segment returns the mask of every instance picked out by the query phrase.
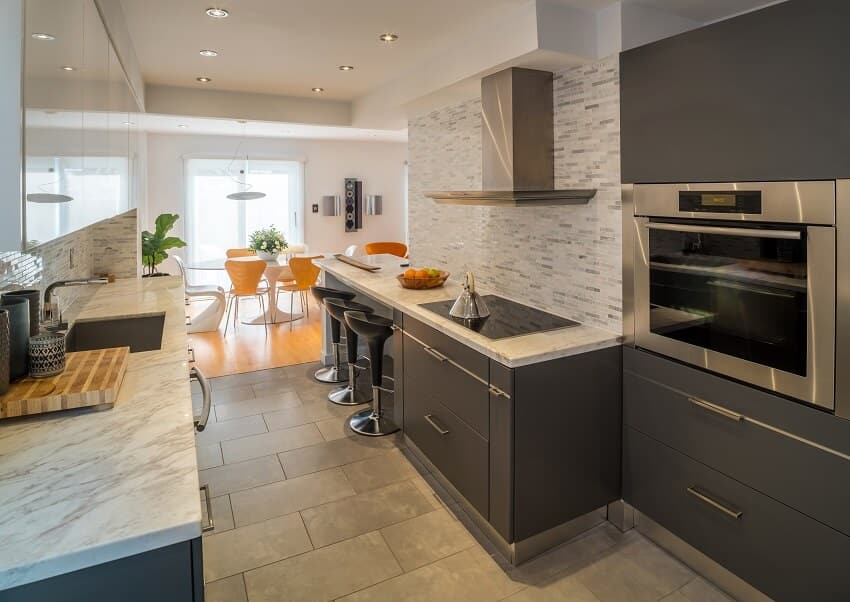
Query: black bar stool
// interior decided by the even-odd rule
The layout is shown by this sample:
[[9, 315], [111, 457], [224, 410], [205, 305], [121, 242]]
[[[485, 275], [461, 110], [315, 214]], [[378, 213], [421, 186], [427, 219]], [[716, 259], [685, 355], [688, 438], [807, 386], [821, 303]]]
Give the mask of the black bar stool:
[[[315, 372], [314, 377], [318, 381], [331, 384], [336, 384], [346, 382], [347, 366], [342, 365], [340, 359], [341, 333], [341, 322], [329, 314], [330, 320], [333, 355], [333, 362], [332, 366], [321, 368]], [[333, 298], [351, 300], [357, 295], [353, 292], [318, 286], [312, 286], [311, 291], [318, 303], [324, 307], [325, 298]]]
[[394, 392], [382, 386], [383, 377], [383, 351], [386, 340], [393, 335], [392, 321], [376, 315], [370, 315], [357, 311], [346, 311], [344, 315], [345, 322], [351, 331], [366, 338], [369, 349], [369, 356], [372, 386], [372, 407], [354, 414], [349, 418], [349, 426], [356, 433], [368, 436], [381, 436], [390, 434], [399, 430], [398, 426], [389, 419], [383, 416], [383, 410], [381, 402], [381, 392]]
[[356, 365], [357, 360], [358, 336], [345, 321], [344, 314], [348, 311], [358, 311], [367, 314], [371, 314], [375, 311], [370, 307], [353, 301], [328, 297], [325, 301], [325, 307], [329, 314], [343, 325], [345, 331], [348, 366], [348, 384], [333, 390], [328, 395], [328, 400], [338, 405], [359, 405], [372, 400], [371, 391], [357, 388], [357, 371], [366, 369]]

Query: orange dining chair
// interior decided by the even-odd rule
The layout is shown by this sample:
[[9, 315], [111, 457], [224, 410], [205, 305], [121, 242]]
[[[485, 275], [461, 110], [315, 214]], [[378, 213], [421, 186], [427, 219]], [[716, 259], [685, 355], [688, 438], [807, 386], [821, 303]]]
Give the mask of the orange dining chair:
[[247, 297], [254, 297], [259, 300], [264, 319], [264, 327], [268, 336], [268, 323], [265, 318], [266, 312], [264, 295], [268, 293], [268, 287], [259, 287], [267, 266], [265, 261], [258, 259], [254, 261], [237, 261], [229, 260], [225, 262], [225, 268], [232, 283], [224, 335], [226, 336], [232, 310], [235, 303], [234, 329], [239, 319], [239, 299]]
[[[313, 260], [323, 258], [322, 255], [307, 257], [294, 257], [288, 261], [295, 282], [283, 282], [279, 281], [276, 296], [276, 303], [280, 292], [290, 292], [290, 314], [293, 313], [294, 298], [295, 292], [299, 293], [301, 306], [309, 319], [309, 305], [307, 291], [316, 284], [321, 268], [313, 263]], [[293, 320], [290, 320], [290, 330], [292, 330], [292, 324]]]
[[232, 248], [226, 250], [226, 258], [230, 259], [242, 257], [255, 256], [257, 255], [256, 251], [248, 248]]
[[408, 248], [404, 243], [394, 242], [374, 242], [365, 244], [365, 250], [368, 255], [385, 254], [389, 254], [404, 258], [407, 256]]

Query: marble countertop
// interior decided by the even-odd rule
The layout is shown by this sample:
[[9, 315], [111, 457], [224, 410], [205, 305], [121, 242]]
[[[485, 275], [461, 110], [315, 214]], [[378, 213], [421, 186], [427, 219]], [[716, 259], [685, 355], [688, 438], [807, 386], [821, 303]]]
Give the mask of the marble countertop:
[[[395, 277], [405, 269], [400, 267], [400, 258], [389, 255], [377, 255], [355, 259], [381, 266], [381, 271], [369, 272], [344, 263], [334, 258], [327, 259], [317, 262], [325, 271], [347, 286], [385, 305], [399, 310], [437, 329], [489, 357], [509, 367], [517, 367], [573, 355], [620, 344], [621, 338], [618, 334], [584, 325], [494, 340], [472, 331], [450, 320], [421, 307], [420, 304], [454, 299], [462, 292], [462, 285], [453, 274], [443, 287], [427, 290], [411, 290], [402, 288]], [[487, 290], [478, 290], [482, 294], [488, 294]]]
[[68, 411], [0, 422], [0, 590], [6, 589], [199, 537], [202, 520], [195, 448], [192, 402], [188, 377], [187, 341], [182, 280], [172, 277], [141, 280], [120, 280], [112, 284], [88, 287], [65, 314], [69, 321], [165, 312], [165, 325], [161, 350], [131, 354], [124, 380], [113, 409], [101, 411]]

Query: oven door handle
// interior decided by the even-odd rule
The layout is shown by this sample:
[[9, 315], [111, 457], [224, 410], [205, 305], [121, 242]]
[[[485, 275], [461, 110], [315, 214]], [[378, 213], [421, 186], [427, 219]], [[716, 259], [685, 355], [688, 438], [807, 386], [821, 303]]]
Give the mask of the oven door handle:
[[764, 238], [795, 240], [800, 240], [802, 236], [802, 232], [795, 230], [777, 230], [748, 228], [713, 226], [702, 226], [686, 224], [678, 224], [662, 222], [647, 222], [646, 227], [650, 229], [678, 232], [740, 236], [746, 236]]

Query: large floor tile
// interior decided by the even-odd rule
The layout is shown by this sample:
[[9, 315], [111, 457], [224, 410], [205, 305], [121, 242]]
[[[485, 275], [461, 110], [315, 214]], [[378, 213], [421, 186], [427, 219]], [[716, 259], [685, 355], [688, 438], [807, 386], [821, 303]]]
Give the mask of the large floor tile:
[[419, 476], [417, 471], [401, 451], [397, 449], [392, 449], [380, 455], [343, 466], [343, 470], [354, 488], [358, 493], [382, 487], [389, 484], [406, 480]]
[[242, 574], [238, 574], [220, 580], [209, 582], [205, 584], [205, 597], [204, 602], [247, 602], [247, 596], [245, 588], [244, 579]]
[[271, 381], [258, 383], [251, 385], [251, 389], [256, 397], [266, 397], [296, 390], [300, 382], [291, 378], [285, 378]]
[[[318, 602], [329, 601], [402, 573], [401, 569], [380, 534], [373, 532], [255, 570], [247, 572], [245, 577], [250, 602]], [[396, 600], [403, 600], [407, 598], [401, 597]]]
[[696, 575], [686, 566], [665, 552], [649, 540], [643, 537], [639, 537], [637, 533], [629, 533], [624, 536], [625, 544], [619, 552], [664, 583], [671, 591], [677, 590], [693, 579]]
[[239, 402], [228, 403], [217, 405], [215, 410], [217, 421], [222, 422], [246, 416], [256, 415], [301, 405], [301, 402], [297, 394], [293, 391], [287, 391], [276, 395], [259, 398], [255, 398]]
[[223, 463], [221, 448], [219, 443], [213, 443], [208, 445], [200, 445], [196, 446], [197, 462], [199, 471], [209, 468], [222, 465]]
[[502, 599], [522, 589], [524, 585], [512, 581], [484, 551], [477, 547], [473, 547], [459, 553], [343, 598], [347, 602], [393, 602], [403, 600], [407, 602], [450, 602], [493, 601]]
[[315, 423], [326, 441], [331, 441], [341, 439], [347, 437], [352, 437], [357, 435], [350, 429], [347, 415], [318, 421]]
[[475, 545], [475, 540], [458, 520], [445, 509], [439, 509], [382, 529], [381, 532], [404, 571], [410, 571]]
[[733, 598], [729, 596], [713, 585], [701, 577], [696, 577], [681, 588], [679, 592], [692, 602], [732, 602]]
[[233, 387], [220, 389], [212, 392], [212, 399], [214, 404], [222, 404], [242, 401], [254, 398], [255, 395], [251, 385], [242, 385]]
[[603, 602], [655, 602], [676, 590], [663, 578], [647, 571], [636, 564], [625, 554], [614, 552], [575, 573], [575, 577]]
[[313, 549], [299, 514], [295, 513], [205, 538], [203, 544], [204, 576], [206, 580], [212, 581], [233, 575], [303, 553]]
[[[210, 502], [212, 507], [212, 512], [214, 529], [201, 534], [206, 537], [234, 529], [234, 518], [229, 495], [223, 495], [211, 498]], [[202, 524], [207, 525], [207, 509], [205, 501], [202, 498]]]
[[241, 526], [262, 521], [276, 516], [280, 516], [354, 495], [356, 494], [341, 469], [331, 469], [234, 493], [231, 497], [236, 524]]
[[272, 455], [244, 462], [216, 467], [199, 472], [200, 482], [209, 484], [211, 492], [214, 497], [278, 481], [284, 480], [285, 476], [277, 457]]
[[255, 384], [272, 381], [287, 379], [286, 371], [282, 368], [269, 369], [213, 378], [209, 379], [213, 391], [219, 391], [225, 389]]
[[305, 510], [301, 513], [315, 547], [321, 547], [424, 514], [431, 511], [432, 507], [415, 486], [408, 481], [392, 485]]
[[240, 462], [250, 459], [317, 444], [325, 441], [314, 424], [308, 424], [287, 429], [279, 430], [222, 442], [223, 457], [226, 464]]
[[572, 576], [566, 575], [539, 586], [530, 586], [515, 594], [505, 598], [505, 602], [599, 602], [598, 598], [587, 588]]
[[221, 422], [208, 423], [205, 430], [196, 434], [196, 445], [202, 446], [252, 435], [263, 433], [268, 431], [265, 422], [261, 416], [257, 415]]
[[355, 438], [347, 438], [319, 444], [309, 447], [280, 454], [280, 459], [287, 474], [292, 477], [344, 465], [377, 455], [393, 446], [391, 441], [384, 438], [376, 438], [359, 437]]
[[[266, 411], [264, 416], [269, 430], [278, 430], [306, 424], [325, 419], [331, 418], [335, 415], [323, 405], [319, 404], [313, 404], [303, 405], [299, 402], [296, 407], [291, 406], [287, 408], [276, 411]], [[294, 395], [294, 393], [284, 393], [280, 395]]]

